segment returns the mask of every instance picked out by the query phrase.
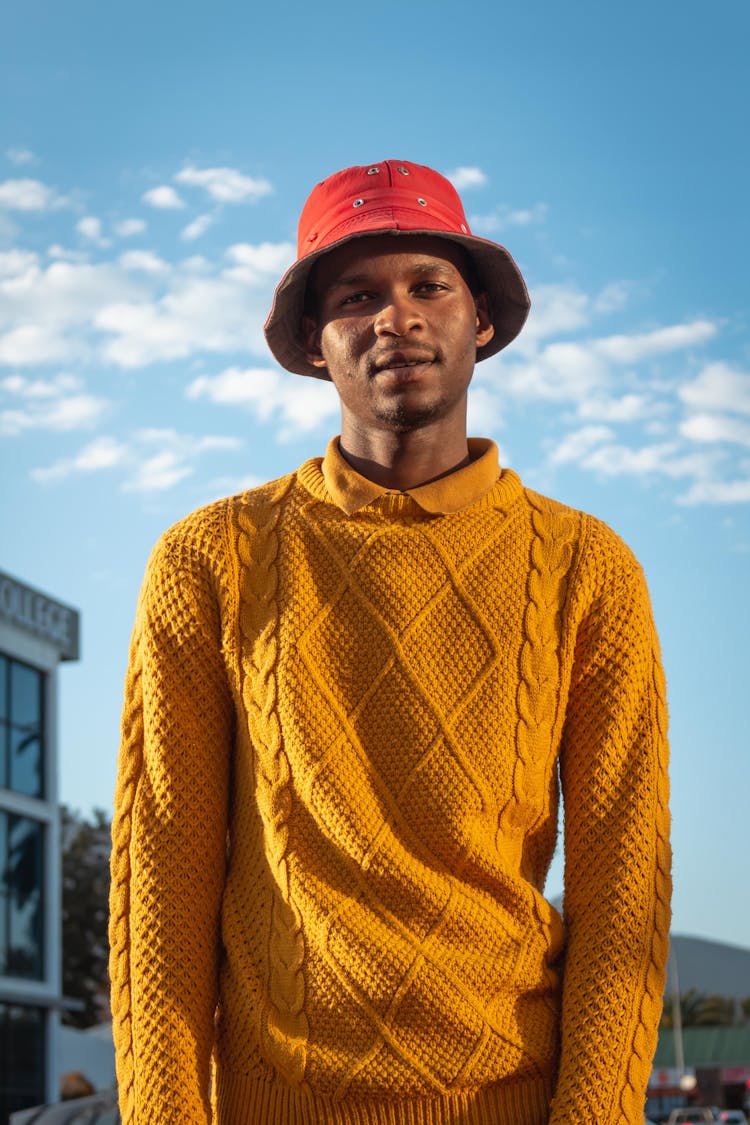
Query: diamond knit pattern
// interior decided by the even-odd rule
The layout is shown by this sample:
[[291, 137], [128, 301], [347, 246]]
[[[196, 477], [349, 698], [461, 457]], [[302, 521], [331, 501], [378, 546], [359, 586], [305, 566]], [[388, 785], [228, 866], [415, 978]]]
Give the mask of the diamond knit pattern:
[[[351, 516], [332, 503], [317, 462], [308, 462], [298, 474], [196, 513], [167, 533], [154, 551], [143, 587], [128, 673], [113, 849], [112, 976], [123, 1122], [380, 1125], [539, 1125], [588, 1119], [606, 1125], [639, 1123], [658, 1021], [668, 930], [669, 868], [664, 688], [645, 584], [632, 555], [605, 525], [530, 492], [507, 470], [487, 495], [451, 516], [430, 516], [408, 495], [386, 493]], [[565, 924], [541, 893], [557, 837], [560, 780], [566, 808]], [[214, 1106], [209, 1099], [211, 1053], [215, 1058]]]

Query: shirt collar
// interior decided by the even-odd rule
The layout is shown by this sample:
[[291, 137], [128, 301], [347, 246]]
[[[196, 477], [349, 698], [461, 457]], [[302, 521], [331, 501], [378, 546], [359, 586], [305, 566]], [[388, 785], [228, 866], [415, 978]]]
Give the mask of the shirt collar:
[[349, 516], [385, 494], [408, 495], [428, 514], [452, 514], [470, 506], [491, 491], [500, 476], [498, 448], [490, 439], [468, 438], [470, 463], [435, 481], [406, 490], [402, 493], [392, 489], [387, 489], [360, 475], [342, 456], [338, 436], [329, 442], [321, 467], [327, 489], [334, 503]]

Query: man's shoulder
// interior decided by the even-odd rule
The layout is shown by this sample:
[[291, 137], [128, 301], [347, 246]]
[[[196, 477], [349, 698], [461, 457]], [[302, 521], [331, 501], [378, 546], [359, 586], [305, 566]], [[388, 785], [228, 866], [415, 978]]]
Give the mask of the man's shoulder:
[[198, 561], [216, 558], [226, 541], [233, 538], [233, 528], [249, 529], [272, 518], [281, 501], [296, 484], [297, 471], [226, 496], [201, 506], [176, 521], [160, 535], [152, 551], [152, 561], [166, 558]]
[[537, 515], [537, 523], [554, 536], [567, 535], [579, 546], [579, 559], [593, 561], [598, 558], [607, 559], [640, 569], [640, 565], [629, 545], [613, 527], [602, 518], [525, 487], [524, 494], [526, 501]]

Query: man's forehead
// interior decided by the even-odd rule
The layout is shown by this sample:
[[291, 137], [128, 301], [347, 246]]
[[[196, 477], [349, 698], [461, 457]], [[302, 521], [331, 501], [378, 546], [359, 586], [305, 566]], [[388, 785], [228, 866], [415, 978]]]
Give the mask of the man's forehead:
[[390, 235], [386, 234], [356, 238], [322, 256], [315, 265], [309, 282], [318, 293], [335, 284], [366, 277], [373, 273], [391, 270], [411, 270], [421, 273], [431, 269], [451, 271], [456, 270], [466, 279], [469, 269], [468, 256], [462, 247], [446, 239], [424, 235]]

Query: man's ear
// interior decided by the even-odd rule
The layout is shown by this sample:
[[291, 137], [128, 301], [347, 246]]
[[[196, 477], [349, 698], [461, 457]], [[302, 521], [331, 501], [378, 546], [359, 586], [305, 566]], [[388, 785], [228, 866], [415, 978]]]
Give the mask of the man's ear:
[[309, 363], [324, 370], [327, 365], [321, 351], [320, 329], [317, 321], [312, 317], [305, 314], [302, 318], [302, 338], [306, 357]]
[[489, 343], [494, 336], [494, 327], [492, 320], [488, 296], [486, 292], [481, 292], [475, 296], [476, 314], [476, 343], [477, 347], [481, 347]]

